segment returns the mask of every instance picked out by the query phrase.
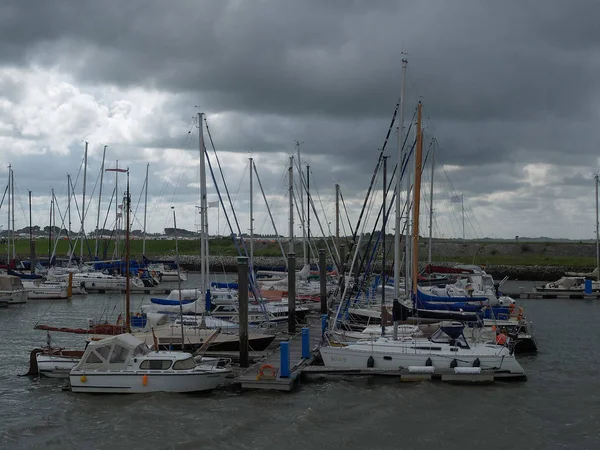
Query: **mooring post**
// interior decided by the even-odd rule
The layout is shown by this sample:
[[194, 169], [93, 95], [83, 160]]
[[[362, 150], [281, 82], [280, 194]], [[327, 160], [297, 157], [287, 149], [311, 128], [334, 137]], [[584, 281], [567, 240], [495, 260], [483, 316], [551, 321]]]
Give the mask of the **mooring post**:
[[296, 266], [295, 253], [291, 252], [293, 253], [288, 253], [288, 333], [291, 335], [295, 333], [296, 331], [295, 302], [296, 300], [296, 272], [295, 270]]
[[71, 272], [69, 272], [68, 279], [67, 296], [70, 300], [72, 296], [73, 280], [73, 273]]
[[290, 362], [289, 345], [289, 341], [284, 341], [280, 343], [280, 378], [288, 378], [290, 375]]
[[240, 366], [245, 368], [249, 366], [249, 358], [248, 353], [249, 349], [248, 340], [248, 257], [237, 257], [238, 269], [238, 288], [239, 310], [239, 338], [240, 354], [239, 358], [240, 362]]
[[323, 335], [327, 329], [328, 316], [327, 314], [323, 314], [322, 316], [321, 314], [321, 329], [322, 333], [321, 334]]
[[302, 336], [301, 334], [302, 341], [302, 358], [305, 359], [309, 358], [311, 353], [310, 348], [310, 328], [306, 327], [302, 327]]
[[327, 302], [326, 279], [325, 254], [325, 249], [319, 249], [319, 263], [320, 285], [320, 290], [321, 314], [327, 314]]

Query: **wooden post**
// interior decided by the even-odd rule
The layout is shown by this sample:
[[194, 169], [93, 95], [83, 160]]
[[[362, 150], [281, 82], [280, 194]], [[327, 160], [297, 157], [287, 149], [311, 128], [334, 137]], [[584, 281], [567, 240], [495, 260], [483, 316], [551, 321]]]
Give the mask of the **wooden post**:
[[238, 269], [238, 286], [239, 308], [239, 333], [240, 359], [240, 367], [249, 367], [248, 344], [248, 263], [248, 257], [237, 257]]
[[296, 258], [295, 253], [291, 252], [293, 253], [288, 253], [288, 332], [290, 335], [295, 333], [296, 329], [295, 307], [296, 293]]
[[73, 273], [69, 271], [68, 280], [67, 297], [70, 299], [72, 296], [73, 278]]
[[327, 301], [326, 280], [325, 253], [325, 249], [319, 249], [319, 260], [320, 292], [320, 296], [321, 308], [320, 310], [321, 314], [327, 314]]

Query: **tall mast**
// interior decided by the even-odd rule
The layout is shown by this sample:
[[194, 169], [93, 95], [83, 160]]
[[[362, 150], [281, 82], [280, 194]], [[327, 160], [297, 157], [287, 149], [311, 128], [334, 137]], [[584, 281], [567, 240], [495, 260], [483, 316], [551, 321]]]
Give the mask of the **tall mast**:
[[80, 259], [79, 263], [82, 264], [83, 262], [83, 248], [85, 236], [84, 222], [85, 220], [85, 208], [86, 186], [87, 169], [88, 149], [88, 143], [86, 140], [85, 144], [84, 161], [83, 188], [82, 193], [82, 200], [81, 223], [81, 231], [80, 254]]
[[52, 254], [52, 226], [53, 228], [52, 219], [53, 215], [54, 199], [54, 191], [52, 188], [51, 193], [51, 198], [49, 216], [49, 224], [50, 222], [49, 231], [48, 252], [48, 265], [50, 266]]
[[100, 220], [101, 202], [102, 198], [103, 178], [104, 171], [105, 167], [105, 161], [106, 151], [107, 145], [105, 145], [103, 151], [102, 163], [101, 167], [100, 178], [100, 183], [98, 201], [97, 215], [96, 232], [95, 247], [95, 251], [94, 255], [97, 259], [99, 250], [99, 236], [100, 232], [99, 228]]
[[[387, 156], [383, 156], [383, 210], [382, 233], [382, 261], [381, 280], [382, 286], [381, 301], [382, 313], [385, 306], [386, 275], [386, 215], [387, 207], [386, 209], [387, 199]], [[385, 333], [385, 321], [382, 316], [381, 324], [383, 336]]]
[[250, 168], [250, 194], [249, 201], [250, 223], [250, 262], [249, 266], [253, 273], [253, 268], [254, 236], [254, 232], [253, 223], [254, 219], [253, 212], [253, 169], [254, 165], [252, 156], [249, 158]]
[[[340, 252], [340, 218], [339, 220], [340, 214], [339, 206], [340, 194], [340, 185], [336, 183], [335, 186], [335, 222], [336, 244], [338, 255]], [[341, 268], [343, 261], [338, 262]]]
[[600, 220], [598, 217], [598, 173], [593, 177], [596, 181], [596, 239], [596, 270], [598, 271], [597, 278], [599, 282], [600, 280], [600, 224]]
[[298, 160], [298, 169], [300, 181], [299, 183], [300, 189], [300, 212], [301, 216], [300, 219], [302, 230], [303, 257], [303, 265], [307, 265], [307, 245], [306, 238], [305, 219], [305, 215], [303, 195], [304, 187], [303, 189], [302, 182], [303, 174], [301, 162], [300, 151], [300, 146], [303, 142], [296, 141], [297, 152]]
[[429, 205], [430, 203], [429, 220], [429, 237], [428, 260], [428, 264], [430, 265], [432, 261], [432, 232], [433, 210], [433, 199], [434, 177], [435, 151], [435, 145], [436, 141], [435, 138], [432, 140], [431, 167], [430, 198]]
[[119, 253], [119, 206], [118, 185], [119, 163], [116, 159], [115, 180], [115, 249], [114, 258], [120, 260]]
[[125, 308], [126, 309], [125, 332], [129, 333], [131, 329], [130, 325], [131, 321], [130, 312], [131, 314], [130, 307], [130, 187], [129, 168], [125, 169], [119, 169], [118, 167], [114, 169], [106, 169], [105, 171], [118, 173], [122, 172], [126, 173], [127, 177], [126, 189], [122, 205], [125, 210], [126, 229], [125, 232], [125, 269], [126, 285]]
[[[293, 225], [294, 221], [293, 206], [293, 161], [294, 157], [293, 154], [290, 158], [288, 173], [289, 184], [288, 188], [289, 204], [289, 239], [290, 237], [289, 246], [289, 253], [294, 253], [294, 230]], [[289, 267], [288, 270], [289, 271], [295, 270], [295, 268]]]
[[402, 82], [400, 104], [400, 113], [398, 129], [398, 145], [397, 164], [396, 191], [395, 208], [396, 206], [395, 227], [394, 256], [394, 299], [399, 299], [399, 287], [401, 258], [400, 235], [401, 213], [401, 199], [402, 161], [402, 156], [404, 113], [405, 84], [406, 76], [407, 60], [402, 58]]
[[206, 180], [205, 157], [204, 147], [203, 124], [203, 113], [198, 113], [199, 133], [200, 178], [200, 185], [201, 201], [200, 205], [201, 225], [200, 243], [201, 263], [201, 279], [200, 283], [201, 291], [205, 296], [207, 281], [208, 281], [205, 277], [208, 264], [208, 261], [205, 261], [206, 251], [206, 241], [205, 237], [206, 223]]
[[181, 345], [181, 350], [184, 351], [185, 344], [184, 333], [183, 313], [182, 300], [181, 282], [180, 271], [179, 259], [178, 244], [178, 238], [176, 222], [176, 215], [175, 211], [174, 206], [172, 206], [173, 214], [173, 219], [175, 234], [175, 243], [176, 261], [178, 282], [179, 304], [180, 313], [181, 333], [182, 342]]
[[11, 230], [12, 238], [12, 257], [13, 261], [16, 260], [16, 256], [15, 233], [15, 200], [14, 177], [14, 172], [11, 167], [10, 174], [11, 172], [11, 193], [12, 213], [11, 217], [12, 221], [12, 226]]
[[12, 167], [9, 162], [8, 171], [8, 179], [7, 188], [8, 192], [7, 207], [7, 267], [10, 267], [11, 253], [11, 234], [10, 229], [11, 231], [11, 181]]
[[71, 209], [71, 178], [70, 174], [67, 174], [67, 205], [68, 219], [68, 223], [69, 239], [71, 239], [72, 234], [72, 230]]
[[[146, 248], [147, 226], [147, 211], [148, 189], [148, 180], [149, 166], [149, 162], [146, 167], [145, 188], [145, 197], [144, 208], [143, 231], [143, 242], [142, 255], [146, 256]], [[174, 213], [175, 216], [175, 210]]]
[[32, 221], [32, 193], [30, 190], [28, 194], [29, 202], [29, 226], [30, 248], [30, 272], [33, 274], [35, 271], [35, 266], [34, 262], [35, 254], [35, 241], [33, 240]]
[[417, 141], [415, 159], [415, 177], [413, 189], [413, 223], [412, 227], [413, 233], [412, 258], [413, 258], [412, 267], [412, 276], [411, 291], [416, 301], [417, 296], [418, 264], [418, 250], [419, 228], [420, 197], [421, 181], [423, 137], [421, 128], [422, 112], [422, 105], [419, 101], [417, 115], [417, 126], [416, 135]]
[[129, 333], [131, 331], [130, 322], [131, 324], [130, 315], [130, 267], [130, 188], [129, 169], [126, 170], [127, 178], [127, 187], [124, 207], [126, 208], [126, 228], [125, 259], [126, 281], [126, 314], [125, 331]]
[[306, 167], [306, 180], [307, 202], [307, 225], [306, 240], [309, 251], [308, 256], [309, 254], [308, 258], [310, 262], [310, 254], [311, 249], [310, 242], [310, 167], [308, 164]]

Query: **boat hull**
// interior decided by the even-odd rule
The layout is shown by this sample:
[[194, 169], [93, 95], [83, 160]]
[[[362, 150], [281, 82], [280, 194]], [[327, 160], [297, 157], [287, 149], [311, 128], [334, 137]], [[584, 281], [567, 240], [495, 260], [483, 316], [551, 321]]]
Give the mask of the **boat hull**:
[[119, 371], [109, 372], [72, 370], [69, 377], [72, 392], [85, 393], [137, 393], [160, 392], [172, 392], [177, 393], [207, 391], [213, 390], [225, 381], [226, 376], [232, 371], [224, 369], [220, 372], [191, 371], [187, 373], [160, 373], [160, 371]]
[[61, 378], [65, 379], [69, 377], [70, 372], [79, 361], [83, 352], [83, 351], [77, 356], [51, 355], [39, 353], [36, 356], [38, 371], [40, 375], [51, 378]]
[[[328, 347], [321, 347], [320, 352], [325, 366], [347, 369], [358, 369], [370, 367], [381, 369], [398, 370], [407, 369], [412, 366], [421, 366], [432, 365], [437, 370], [450, 370], [453, 360], [457, 367], [474, 367], [478, 359], [482, 370], [493, 371], [495, 378], [502, 378], [525, 379], [526, 375], [523, 369], [513, 356], [481, 354], [472, 351], [468, 353], [459, 351], [453, 352], [440, 352], [435, 350], [436, 345], [431, 343], [431, 349], [420, 349], [410, 345], [403, 347], [399, 345], [391, 346], [387, 352], [384, 348], [380, 348], [376, 351], [371, 350], [367, 345], [354, 348], [342, 346]], [[373, 364], [369, 366], [369, 360], [372, 356]]]

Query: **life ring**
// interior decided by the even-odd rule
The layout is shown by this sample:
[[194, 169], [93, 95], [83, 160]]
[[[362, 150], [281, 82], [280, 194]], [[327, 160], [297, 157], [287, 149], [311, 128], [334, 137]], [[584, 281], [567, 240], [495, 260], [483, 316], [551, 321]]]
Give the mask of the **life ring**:
[[258, 380], [263, 379], [261, 378], [265, 377], [273, 379], [276, 378], [277, 372], [277, 368], [276, 368], [269, 364], [264, 364], [259, 368], [259, 372], [256, 378]]

